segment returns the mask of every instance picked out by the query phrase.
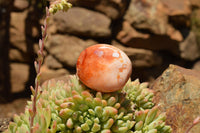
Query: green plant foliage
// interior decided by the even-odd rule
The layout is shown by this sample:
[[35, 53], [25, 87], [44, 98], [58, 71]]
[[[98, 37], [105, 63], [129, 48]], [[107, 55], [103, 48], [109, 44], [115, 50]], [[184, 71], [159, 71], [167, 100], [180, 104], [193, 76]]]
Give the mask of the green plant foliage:
[[[37, 104], [37, 111], [36, 116], [34, 119], [34, 133], [102, 133], [149, 133], [153, 132], [164, 133], [171, 133], [171, 128], [165, 125], [165, 114], [161, 114], [159, 115], [157, 107], [152, 105], [147, 107], [152, 109], [145, 109], [145, 104], [138, 104], [139, 100], [135, 100], [142, 95], [144, 90], [145, 97], [149, 100], [140, 99], [141, 101], [145, 101], [146, 103], [151, 102], [152, 94], [150, 91], [146, 91], [147, 84], [145, 83], [140, 84], [138, 80], [131, 82], [129, 81], [122, 91], [115, 92], [111, 93], [103, 93], [94, 91], [86, 87], [80, 83], [79, 79], [75, 76], [70, 76], [68, 82], [51, 80], [43, 84], [42, 88], [40, 88], [41, 93], [38, 97]], [[29, 117], [32, 113], [30, 110], [32, 105], [32, 101], [29, 101], [27, 107], [26, 105], [25, 113], [14, 117], [14, 122], [10, 123], [8, 130], [4, 133], [25, 133], [30, 132], [29, 121]], [[136, 97], [135, 99], [132, 97]]]
[[135, 132], [133, 133], [168, 133], [172, 132], [172, 130], [170, 126], [166, 126], [165, 123], [166, 117], [165, 113], [163, 113], [159, 114], [158, 111], [158, 106], [156, 106], [151, 109], [136, 111], [135, 114], [135, 119], [136, 123], [134, 128]]
[[154, 95], [152, 91], [148, 88], [146, 87], [148, 87], [148, 83], [141, 83], [141, 85], [138, 79], [134, 80], [136, 81], [131, 82], [131, 80], [128, 81], [124, 87], [122, 91], [123, 92], [127, 93], [127, 98], [131, 100], [135, 106], [135, 110], [139, 110], [150, 109], [154, 106], [154, 103], [152, 101]]

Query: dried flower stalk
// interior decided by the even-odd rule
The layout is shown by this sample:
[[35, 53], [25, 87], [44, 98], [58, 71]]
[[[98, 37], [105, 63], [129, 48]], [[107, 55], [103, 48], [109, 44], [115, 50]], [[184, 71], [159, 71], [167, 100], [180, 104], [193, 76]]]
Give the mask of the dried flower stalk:
[[33, 127], [33, 125], [34, 119], [37, 111], [36, 106], [37, 98], [38, 94], [38, 90], [40, 81], [40, 77], [41, 73], [40, 72], [41, 66], [43, 62], [44, 55], [43, 53], [45, 41], [47, 38], [47, 33], [48, 21], [50, 14], [48, 7], [46, 7], [46, 16], [44, 21], [44, 25], [42, 27], [41, 25], [42, 35], [42, 39], [39, 40], [39, 47], [38, 56], [38, 60], [34, 62], [34, 64], [36, 71], [37, 75], [35, 81], [35, 90], [31, 85], [31, 90], [33, 94], [34, 97], [33, 98], [32, 111], [30, 110], [32, 113], [29, 114], [31, 114], [30, 121], [30, 125], [31, 131], [31, 133], [33, 133], [33, 128], [32, 129], [31, 127]]
[[46, 16], [44, 21], [44, 25], [42, 26], [41, 27], [42, 35], [42, 39], [39, 40], [39, 46], [38, 57], [37, 61], [34, 62], [34, 64], [37, 75], [35, 79], [35, 88], [34, 88], [31, 86], [30, 88], [32, 92], [33, 96], [33, 100], [32, 109], [29, 109], [30, 115], [30, 127], [31, 133], [33, 133], [33, 127], [32, 129], [34, 123], [34, 119], [37, 112], [36, 103], [39, 96], [38, 94], [42, 92], [37, 93], [40, 87], [40, 79], [41, 71], [40, 73], [41, 66], [43, 62], [44, 57], [44, 53], [43, 53], [45, 42], [47, 39], [47, 33], [48, 21], [51, 13], [54, 14], [58, 11], [62, 10], [63, 11], [67, 11], [72, 5], [65, 0], [56, 0], [56, 1], [50, 4], [50, 8], [46, 7]]

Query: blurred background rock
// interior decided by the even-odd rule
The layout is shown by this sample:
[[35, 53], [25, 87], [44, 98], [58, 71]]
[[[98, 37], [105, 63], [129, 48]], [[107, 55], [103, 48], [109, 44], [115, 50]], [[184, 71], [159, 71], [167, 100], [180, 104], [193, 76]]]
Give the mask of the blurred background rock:
[[[200, 0], [68, 0], [73, 4], [73, 8], [66, 13], [60, 12], [50, 19], [50, 23], [48, 31], [49, 36], [45, 48], [45, 59], [42, 68], [42, 81], [52, 78], [62, 76], [68, 74], [75, 74], [76, 70], [76, 61], [81, 51], [87, 47], [99, 43], [107, 43], [115, 46], [125, 51], [132, 61], [133, 67], [132, 79], [138, 78], [142, 81], [148, 81], [151, 83], [171, 64], [175, 64], [183, 67], [200, 71]], [[33, 64], [36, 57], [36, 53], [38, 48], [38, 40], [41, 36], [40, 28], [44, 14], [44, 3], [40, 0], [0, 0], [0, 96], [0, 102], [7, 102], [16, 99], [30, 96], [29, 86], [34, 84], [35, 72]]]

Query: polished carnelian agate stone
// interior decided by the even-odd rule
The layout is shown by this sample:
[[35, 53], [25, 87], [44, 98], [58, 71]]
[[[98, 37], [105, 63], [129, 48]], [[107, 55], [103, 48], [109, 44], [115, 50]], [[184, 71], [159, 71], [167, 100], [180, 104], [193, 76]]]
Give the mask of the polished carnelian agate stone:
[[97, 91], [104, 92], [113, 92], [121, 89], [125, 84], [129, 78], [131, 74], [132, 70], [132, 65], [130, 60], [126, 54], [124, 52], [117, 48], [113, 46], [105, 44], [99, 44], [88, 47], [84, 50], [80, 55], [77, 62], [77, 74], [80, 80], [88, 87]]

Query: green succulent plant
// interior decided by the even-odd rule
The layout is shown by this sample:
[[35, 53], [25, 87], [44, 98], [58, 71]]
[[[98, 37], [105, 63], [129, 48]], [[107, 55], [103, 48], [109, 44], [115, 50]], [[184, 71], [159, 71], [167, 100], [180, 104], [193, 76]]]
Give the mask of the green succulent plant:
[[[171, 128], [165, 125], [165, 114], [158, 114], [158, 110], [157, 105], [151, 109], [145, 109], [133, 99], [133, 97], [140, 97], [143, 93], [136, 94], [133, 90], [133, 88], [137, 90], [144, 89], [148, 86], [144, 83], [140, 84], [138, 80], [131, 82], [129, 81], [126, 85], [121, 91], [110, 93], [103, 93], [94, 91], [88, 88], [82, 84], [79, 80], [77, 76], [70, 76], [68, 82], [51, 80], [43, 84], [41, 88], [39, 88], [40, 92], [40, 95], [38, 95], [37, 104], [36, 103], [37, 111], [36, 116], [34, 119], [34, 125], [33, 129], [34, 133], [101, 133], [155, 133], [171, 133]], [[29, 101], [25, 109], [25, 113], [18, 116], [16, 114], [14, 117], [14, 122], [11, 122], [8, 129], [5, 133], [25, 133], [30, 132], [29, 117], [32, 113], [31, 111], [32, 101]], [[149, 100], [143, 100], [147, 103], [153, 101]], [[148, 96], [149, 91], [145, 92], [145, 96]], [[137, 110], [138, 107], [141, 110]]]
[[148, 87], [148, 83], [147, 82], [141, 83], [140, 84], [139, 79], [134, 80], [136, 81], [131, 82], [131, 80], [128, 80], [128, 81], [124, 87], [122, 91], [123, 92], [127, 93], [126, 97], [132, 101], [135, 107], [135, 110], [139, 110], [150, 109], [154, 106], [153, 99], [154, 93], [153, 95], [152, 89], [151, 91]]
[[155, 106], [151, 109], [136, 111], [135, 114], [135, 121], [136, 123], [134, 128], [135, 132], [133, 133], [168, 133], [172, 132], [172, 130], [170, 126], [165, 125], [166, 115], [167, 114], [163, 113], [159, 114], [158, 106]]

